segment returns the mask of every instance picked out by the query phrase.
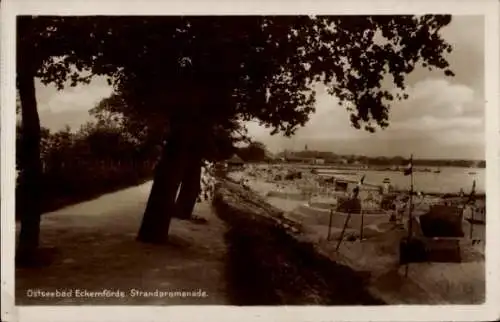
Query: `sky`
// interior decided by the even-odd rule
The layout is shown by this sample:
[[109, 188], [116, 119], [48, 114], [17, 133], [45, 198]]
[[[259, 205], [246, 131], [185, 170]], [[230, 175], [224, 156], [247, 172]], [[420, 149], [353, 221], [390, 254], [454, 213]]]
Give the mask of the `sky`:
[[[251, 136], [267, 145], [271, 152], [278, 152], [284, 149], [301, 150], [307, 145], [309, 150], [331, 151], [340, 154], [355, 154], [371, 156], [389, 156], [414, 154], [414, 158], [451, 158], [484, 159], [485, 150], [484, 127], [484, 24], [482, 16], [454, 16], [451, 23], [442, 30], [442, 36], [455, 48], [447, 58], [456, 76], [452, 78], [444, 76], [442, 72], [432, 72], [422, 69], [416, 69], [407, 79], [409, 100], [393, 103], [390, 113], [390, 126], [373, 134], [351, 127], [348, 112], [337, 104], [336, 98], [327, 94], [324, 88], [318, 87], [316, 110], [305, 127], [299, 129], [291, 139], [278, 135], [270, 136], [270, 130], [251, 122], [247, 125]], [[102, 99], [109, 96], [112, 92], [105, 79], [97, 78], [90, 84], [58, 91], [52, 86], [47, 86], [37, 83], [37, 97], [42, 125], [54, 131], [62, 129], [67, 125], [74, 129], [92, 119], [88, 112]]]

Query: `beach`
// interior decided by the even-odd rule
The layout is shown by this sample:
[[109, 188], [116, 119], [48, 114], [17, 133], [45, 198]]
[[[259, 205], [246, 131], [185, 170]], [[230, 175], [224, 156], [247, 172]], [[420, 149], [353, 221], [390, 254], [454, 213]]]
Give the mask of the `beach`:
[[[466, 193], [470, 192], [474, 179], [476, 182], [476, 192], [479, 194], [485, 194], [486, 174], [486, 170], [482, 168], [440, 167], [432, 170], [416, 167], [413, 176], [415, 190], [434, 194], [457, 193], [462, 189]], [[361, 176], [365, 175], [365, 184], [381, 185], [385, 178], [389, 178], [391, 183], [396, 190], [408, 190], [410, 187], [410, 181], [408, 176], [404, 176], [403, 172], [399, 171], [380, 169], [369, 169], [349, 167], [350, 168], [335, 166], [318, 166], [299, 164], [280, 164], [279, 167], [285, 169], [294, 169], [304, 171], [309, 171], [314, 168], [319, 175], [327, 177], [333, 176], [352, 181], [358, 181]], [[269, 165], [261, 164], [250, 166], [257, 169], [265, 169]]]
[[[269, 204], [283, 212], [283, 217], [301, 225], [301, 238], [305, 238], [328, 254], [334, 261], [370, 275], [370, 288], [376, 296], [392, 304], [425, 304], [432, 298], [433, 303], [453, 303], [457, 304], [478, 303], [484, 301], [485, 279], [484, 265], [485, 223], [471, 224], [468, 220], [474, 211], [476, 219], [480, 211], [484, 220], [484, 197], [480, 193], [485, 175], [477, 171], [476, 192], [478, 197], [475, 203], [465, 206], [461, 204], [468, 197], [458, 198], [448, 196], [457, 194], [461, 188], [468, 194], [467, 188], [455, 185], [452, 190], [452, 181], [467, 183], [468, 171], [461, 169], [442, 169], [441, 178], [448, 181], [438, 190], [435, 184], [438, 180], [427, 177], [437, 174], [422, 173], [415, 181], [427, 182], [428, 186], [423, 189], [424, 194], [413, 196], [413, 207], [412, 216], [417, 220], [434, 206], [458, 206], [462, 211], [463, 219], [461, 223], [463, 237], [447, 239], [426, 238], [420, 230], [420, 223], [413, 225], [414, 235], [429, 239], [428, 244], [435, 248], [447, 248], [456, 247], [459, 251], [459, 260], [446, 260], [447, 255], [425, 262], [411, 264], [407, 273], [400, 263], [400, 241], [408, 236], [408, 208], [400, 205], [401, 209], [391, 210], [381, 210], [379, 205], [382, 197], [376, 180], [381, 178], [379, 186], [388, 173], [381, 171], [360, 170], [365, 176], [366, 184], [361, 185], [359, 196], [363, 215], [343, 213], [337, 209], [338, 202], [351, 192], [360, 176], [344, 169], [315, 169], [285, 165], [247, 165], [244, 170], [229, 173], [229, 178], [235, 182], [239, 182], [266, 200]], [[347, 191], [343, 192], [320, 183], [326, 172], [349, 182]], [[397, 199], [408, 197], [408, 192], [394, 189]], [[401, 181], [409, 179], [400, 173], [392, 172], [391, 183], [399, 174]], [[289, 173], [301, 172], [300, 178], [285, 179]], [[396, 223], [391, 221], [391, 216], [399, 213], [401, 217]], [[450, 174], [455, 171], [454, 180]]]

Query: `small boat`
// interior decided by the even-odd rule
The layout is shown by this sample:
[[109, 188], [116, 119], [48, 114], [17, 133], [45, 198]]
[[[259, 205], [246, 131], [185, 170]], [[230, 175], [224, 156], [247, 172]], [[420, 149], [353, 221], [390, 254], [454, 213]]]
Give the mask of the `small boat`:
[[438, 169], [433, 172], [435, 173], [441, 173], [441, 171], [442, 170]]
[[476, 172], [468, 172], [469, 175], [475, 175], [478, 173]]

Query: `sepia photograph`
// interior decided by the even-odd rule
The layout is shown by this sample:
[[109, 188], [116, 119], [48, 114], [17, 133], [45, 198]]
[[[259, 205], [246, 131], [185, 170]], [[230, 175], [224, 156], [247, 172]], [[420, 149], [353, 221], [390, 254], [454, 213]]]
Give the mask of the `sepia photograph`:
[[[16, 307], [143, 307], [274, 307], [387, 308], [404, 305], [466, 305], [473, 307], [493, 302], [488, 293], [487, 245], [487, 221], [488, 203], [498, 201], [489, 188], [497, 179], [498, 159], [487, 159], [488, 144], [496, 144], [499, 130], [488, 125], [488, 115], [498, 118], [498, 112], [488, 114], [487, 14], [456, 14], [430, 10], [424, 13], [288, 14], [154, 14], [13, 14], [11, 86], [2, 81], [2, 96], [9, 92], [11, 100], [2, 99], [2, 223], [12, 221], [12, 291], [6, 290], [2, 274], [2, 304], [7, 295]], [[7, 226], [2, 228], [2, 269], [9, 264], [5, 251]], [[18, 321], [18, 314], [2, 308], [2, 321]], [[493, 130], [496, 136], [489, 141], [487, 133]]]

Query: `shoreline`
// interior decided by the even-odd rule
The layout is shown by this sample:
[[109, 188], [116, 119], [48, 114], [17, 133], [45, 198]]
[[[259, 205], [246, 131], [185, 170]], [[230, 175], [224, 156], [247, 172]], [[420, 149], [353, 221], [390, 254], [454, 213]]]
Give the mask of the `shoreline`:
[[[247, 166], [236, 172], [251, 172], [262, 173], [268, 171], [272, 171], [272, 175], [279, 175], [284, 176], [287, 172], [301, 172], [303, 175], [327, 178], [329, 179], [334, 178], [339, 181], [351, 184], [358, 184], [360, 176], [367, 175], [367, 178], [362, 185], [368, 188], [375, 188], [380, 189], [384, 187], [384, 176], [379, 174], [375, 175], [373, 172], [385, 172], [388, 170], [382, 169], [370, 168], [366, 169], [350, 167], [342, 167], [327, 165], [318, 165], [283, 163], [280, 164], [276, 163], [268, 164], [264, 163], [248, 163]], [[453, 198], [459, 198], [462, 190], [464, 198], [470, 195], [470, 186], [473, 180], [478, 182], [475, 192], [476, 199], [481, 200], [485, 200], [486, 196], [484, 185], [483, 173], [479, 178], [471, 175], [470, 182], [462, 180], [453, 185], [448, 182], [444, 185], [438, 184], [440, 178], [434, 179], [432, 177], [433, 173], [414, 171], [419, 174], [416, 176], [416, 185], [413, 192], [420, 192], [430, 197]], [[387, 174], [390, 184], [392, 193], [405, 194], [409, 194], [409, 185], [397, 177], [393, 177]], [[293, 181], [282, 178], [280, 184], [286, 184]], [[440, 173], [435, 175], [446, 176], [446, 170]], [[402, 171], [392, 170], [390, 172], [397, 173]], [[270, 183], [277, 180], [268, 180], [264, 179]], [[336, 173], [332, 171], [350, 171]], [[468, 168], [452, 167], [467, 170]], [[422, 179], [418, 175], [424, 175]], [[372, 176], [366, 172], [371, 172]], [[456, 172], [451, 174], [455, 176]]]
[[[383, 171], [393, 171], [398, 172], [402, 171], [403, 166], [401, 165], [359, 165], [329, 164], [328, 163], [322, 164], [317, 164], [298, 162], [274, 162], [269, 163], [263, 162], [250, 162], [247, 164], [260, 165], [271, 165], [286, 166], [284, 165], [299, 166], [313, 168], [329, 168], [337, 170], [355, 170], [362, 171], [360, 170]], [[463, 169], [468, 169], [471, 171], [477, 170], [486, 169], [485, 167], [467, 167], [451, 165], [442, 166], [430, 165], [414, 165], [413, 168], [418, 172], [428, 172], [422, 170], [429, 169], [456, 168]], [[399, 167], [399, 169], [391, 168], [393, 167]]]

